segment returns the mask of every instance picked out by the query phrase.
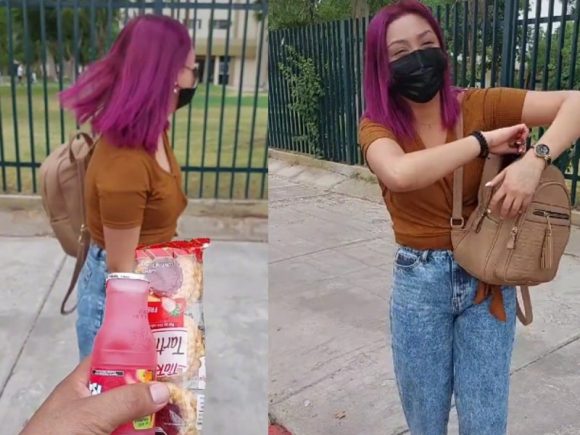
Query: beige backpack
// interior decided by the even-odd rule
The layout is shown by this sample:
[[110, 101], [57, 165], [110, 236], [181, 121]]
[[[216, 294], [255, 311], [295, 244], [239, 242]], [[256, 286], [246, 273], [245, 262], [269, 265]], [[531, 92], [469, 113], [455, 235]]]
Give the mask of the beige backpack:
[[70, 284], [61, 306], [61, 314], [70, 314], [76, 309], [76, 305], [70, 309], [66, 309], [67, 302], [74, 289], [87, 255], [90, 239], [85, 220], [84, 191], [84, 183], [85, 173], [94, 148], [94, 142], [91, 136], [83, 132], [78, 132], [70, 137], [69, 142], [58, 147], [45, 159], [40, 168], [41, 195], [44, 208], [49, 218], [50, 224], [56, 237], [67, 254], [76, 258], [76, 264]]
[[[465, 223], [462, 214], [463, 167], [454, 171], [452, 230], [452, 238], [455, 260], [470, 274], [485, 284], [519, 286], [521, 291], [525, 310], [521, 308], [518, 301], [517, 314], [522, 324], [527, 325], [533, 321], [529, 287], [553, 280], [557, 273], [560, 261], [570, 236], [571, 228], [571, 207], [569, 195], [564, 176], [559, 169], [551, 165], [545, 169], [531, 203], [517, 218], [503, 220], [493, 215], [489, 209], [489, 204], [494, 192], [484, 185], [498, 174], [502, 165], [502, 157], [490, 155], [485, 163], [478, 195], [478, 206]], [[463, 132], [460, 119], [458, 131]]]

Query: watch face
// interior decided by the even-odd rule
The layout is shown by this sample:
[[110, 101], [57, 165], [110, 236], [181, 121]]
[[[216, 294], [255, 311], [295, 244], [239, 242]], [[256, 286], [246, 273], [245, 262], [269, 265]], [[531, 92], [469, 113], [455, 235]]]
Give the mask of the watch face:
[[536, 148], [536, 154], [543, 157], [549, 156], [550, 152], [550, 150], [548, 146], [544, 144], [537, 144], [535, 150]]

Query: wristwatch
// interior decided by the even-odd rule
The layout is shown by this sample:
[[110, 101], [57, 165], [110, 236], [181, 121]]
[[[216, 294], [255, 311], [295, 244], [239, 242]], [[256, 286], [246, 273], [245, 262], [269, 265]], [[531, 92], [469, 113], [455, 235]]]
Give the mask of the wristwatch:
[[542, 143], [538, 143], [540, 144], [537, 144], [533, 147], [535, 154], [538, 158], [542, 158], [546, 163], [546, 166], [548, 166], [552, 163], [551, 152], [550, 147], [547, 145]]

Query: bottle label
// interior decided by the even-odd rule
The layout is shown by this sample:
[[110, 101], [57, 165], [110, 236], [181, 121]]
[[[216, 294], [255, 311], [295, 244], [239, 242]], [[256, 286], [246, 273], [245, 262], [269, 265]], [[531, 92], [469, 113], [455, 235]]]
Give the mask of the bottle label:
[[[125, 369], [117, 370], [97, 368], [92, 368], [89, 381], [89, 390], [91, 395], [98, 395], [115, 388], [129, 384], [150, 382], [155, 379], [153, 370], [143, 369]], [[151, 429], [155, 427], [154, 415], [150, 415], [134, 421], [130, 424], [134, 430], [142, 430]]]

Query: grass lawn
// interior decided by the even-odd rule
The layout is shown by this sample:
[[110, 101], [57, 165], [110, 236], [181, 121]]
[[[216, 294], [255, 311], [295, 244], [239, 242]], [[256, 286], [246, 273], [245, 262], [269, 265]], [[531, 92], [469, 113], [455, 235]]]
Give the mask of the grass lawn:
[[[175, 131], [170, 134], [178, 161], [183, 165], [208, 168], [204, 171], [193, 171], [183, 175], [189, 197], [218, 198], [257, 199], [267, 195], [266, 177], [260, 173], [249, 174], [245, 168], [267, 168], [266, 156], [267, 94], [258, 94], [253, 141], [251, 137], [254, 108], [254, 93], [243, 93], [239, 107], [237, 91], [226, 89], [225, 101], [222, 107], [222, 86], [211, 86], [206, 94], [206, 86], [202, 84], [193, 99], [191, 119], [188, 120], [188, 109], [184, 108], [177, 112], [173, 126]], [[0, 103], [1, 117], [0, 142], [3, 146], [4, 157], [0, 156], [0, 190], [28, 193], [34, 192], [32, 168], [6, 168], [6, 186], [2, 180], [2, 161], [27, 163], [44, 161], [49, 148], [53, 149], [61, 143], [60, 109], [57, 99], [58, 85], [53, 83], [48, 84], [48, 110], [45, 110], [43, 84], [37, 83], [31, 87], [31, 106], [32, 128], [30, 128], [28, 95], [26, 85], [16, 87], [16, 120], [18, 143], [17, 148], [11, 87], [5, 85], [0, 87]], [[76, 130], [72, 116], [65, 111], [65, 139]], [[240, 172], [233, 173], [212, 171], [215, 168], [241, 168]], [[189, 156], [187, 139], [188, 121], [191, 125]], [[207, 123], [203, 122], [206, 115], [206, 96], [207, 100]], [[239, 125], [236, 123], [239, 108]], [[20, 190], [18, 184], [18, 175], [20, 175]], [[220, 126], [222, 130], [220, 141]]]

